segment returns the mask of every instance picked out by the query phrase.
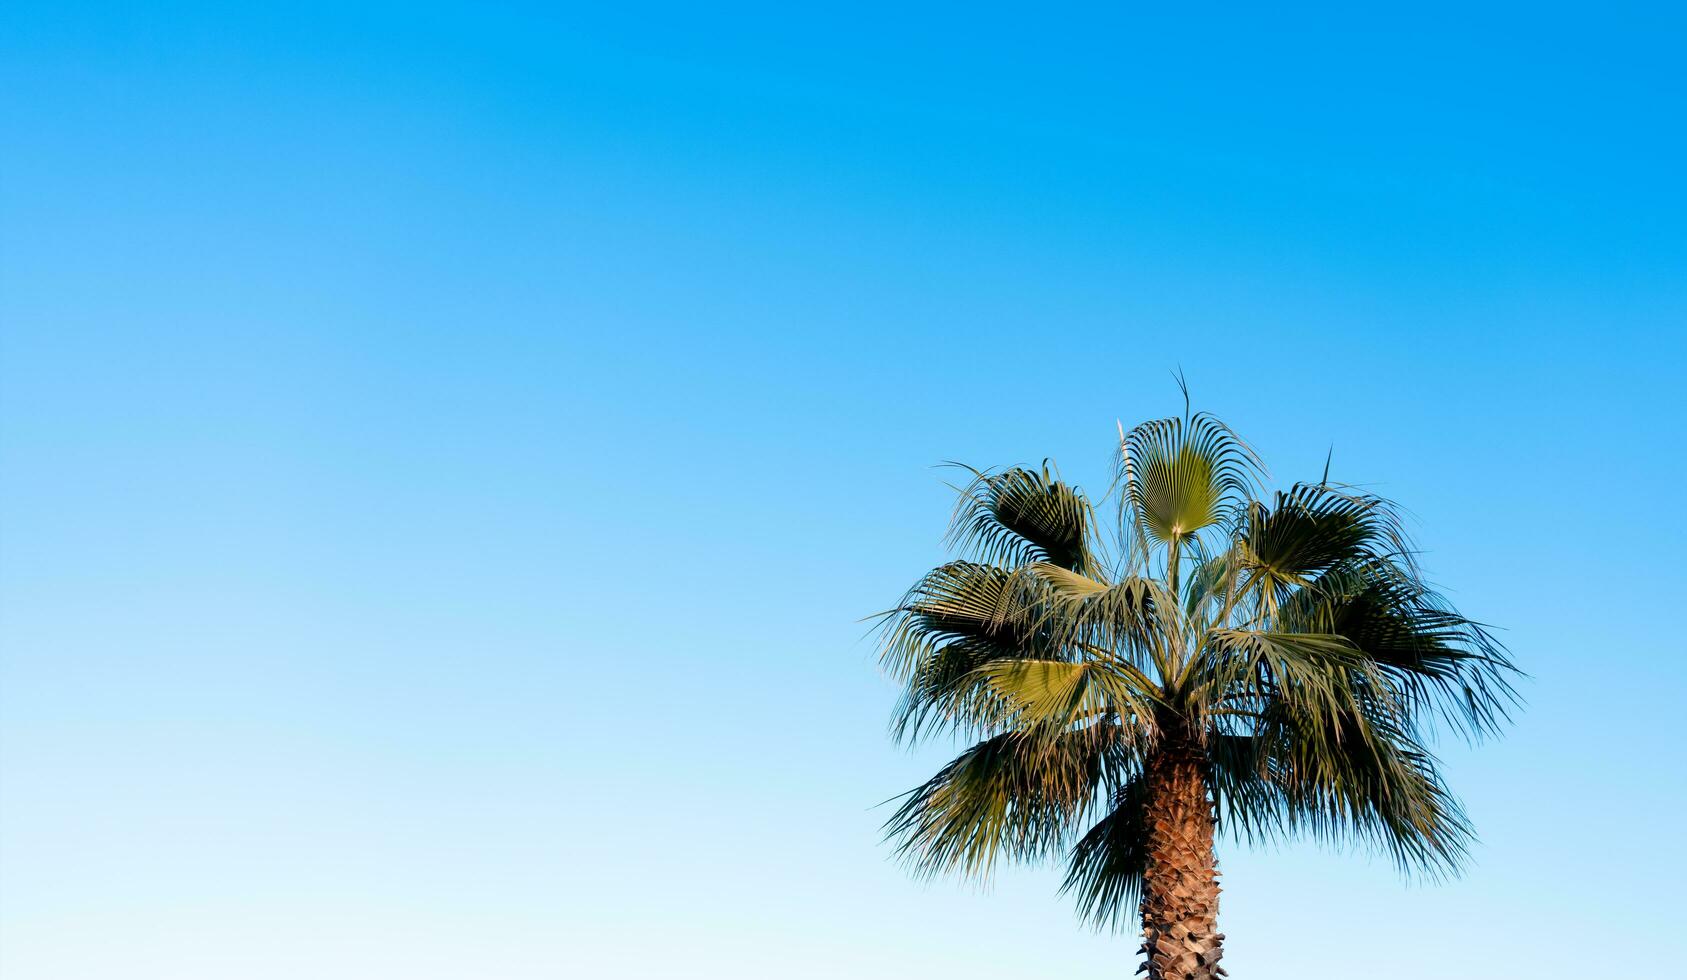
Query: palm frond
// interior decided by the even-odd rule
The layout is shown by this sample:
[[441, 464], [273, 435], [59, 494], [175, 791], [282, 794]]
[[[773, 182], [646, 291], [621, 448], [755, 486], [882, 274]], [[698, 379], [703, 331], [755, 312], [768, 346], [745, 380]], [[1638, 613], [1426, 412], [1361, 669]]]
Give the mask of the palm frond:
[[1486, 628], [1455, 611], [1418, 577], [1414, 568], [1378, 558], [1330, 569], [1315, 582], [1297, 592], [1284, 610], [1283, 620], [1294, 627], [1332, 632], [1343, 636], [1371, 662], [1387, 673], [1406, 695], [1432, 711], [1453, 728], [1474, 739], [1498, 732], [1519, 700], [1511, 679], [1518, 674], [1502, 646]]
[[1120, 451], [1126, 498], [1142, 532], [1162, 544], [1176, 541], [1222, 521], [1228, 512], [1247, 498], [1262, 467], [1252, 449], [1214, 416], [1200, 412], [1192, 417], [1163, 419], [1141, 424], [1128, 433]]
[[1023, 731], [1065, 731], [1075, 724], [1091, 722], [1111, 723], [1111, 719], [1122, 719], [1121, 737], [1135, 741], [1151, 736], [1156, 709], [1162, 705], [1155, 684], [1130, 664], [1103, 657], [1075, 662], [1024, 660], [994, 660], [979, 667], [974, 673], [989, 690], [991, 703], [1001, 712], [992, 720], [997, 725]]
[[1163, 662], [1166, 642], [1176, 636], [1177, 601], [1159, 581], [1141, 576], [1125, 576], [1112, 583], [1046, 563], [1036, 563], [1025, 567], [1024, 576], [1042, 583], [1040, 618], [1034, 621], [1059, 642], [1102, 647], [1141, 664], [1143, 657]]
[[1070, 659], [1070, 654], [1046, 628], [1038, 628], [1034, 621], [1042, 616], [1036, 594], [1048, 591], [1039, 581], [995, 566], [959, 560], [938, 567], [921, 579], [896, 608], [883, 616], [881, 661], [889, 674], [904, 684], [904, 693], [893, 718], [893, 732], [899, 740], [913, 740], [933, 725], [978, 733], [994, 713], [974, 671], [996, 660]]
[[1393, 507], [1380, 497], [1348, 493], [1325, 484], [1301, 484], [1276, 494], [1270, 506], [1257, 501], [1247, 508], [1234, 551], [1240, 566], [1257, 571], [1279, 600], [1317, 574], [1338, 565], [1392, 556], [1407, 556], [1410, 552]]
[[942, 564], [921, 578], [894, 609], [880, 615], [883, 637], [880, 656], [883, 667], [897, 680], [908, 681], [920, 672], [926, 660], [948, 643], [965, 640], [984, 646], [995, 646], [1007, 653], [1019, 653], [1021, 644], [1031, 639], [1014, 619], [1014, 574], [998, 567], [966, 561]]
[[1203, 708], [1224, 705], [1254, 710], [1266, 704], [1276, 704], [1304, 719], [1303, 724], [1331, 726], [1358, 709], [1358, 700], [1369, 695], [1385, 702], [1393, 692], [1388, 683], [1349, 641], [1337, 634], [1285, 632], [1223, 628], [1210, 631], [1200, 657], [1192, 659], [1186, 678], [1180, 681], [1180, 690], [1187, 693], [1192, 703]]
[[1214, 738], [1208, 750], [1213, 788], [1222, 826], [1238, 837], [1255, 841], [1303, 833], [1330, 843], [1357, 843], [1386, 852], [1400, 868], [1437, 876], [1456, 873], [1472, 838], [1469, 822], [1439, 776], [1433, 756], [1402, 728], [1393, 714], [1357, 712], [1332, 725], [1305, 725], [1305, 718], [1274, 703], [1261, 712], [1252, 733]]
[[1126, 781], [1113, 797], [1111, 810], [1093, 825], [1073, 847], [1061, 892], [1075, 896], [1080, 915], [1095, 925], [1123, 930], [1134, 928], [1147, 858], [1146, 786], [1139, 776]]
[[1083, 573], [1096, 568], [1091, 549], [1094, 526], [1093, 508], [1081, 491], [1060, 481], [1046, 461], [1041, 471], [1015, 467], [998, 472], [982, 471], [956, 463], [973, 474], [973, 479], [960, 490], [947, 541], [954, 547], [987, 563], [1012, 566], [1041, 560]]
[[922, 785], [909, 792], [885, 826], [886, 838], [896, 841], [898, 855], [920, 873], [960, 872], [971, 875], [987, 875], [1000, 853], [1021, 859], [1040, 857], [1061, 848], [1076, 817], [1087, 809], [1108, 772], [1122, 762], [1122, 753], [1111, 726], [1094, 726], [1048, 738], [1034, 738], [1018, 732], [1003, 733], [973, 745]]

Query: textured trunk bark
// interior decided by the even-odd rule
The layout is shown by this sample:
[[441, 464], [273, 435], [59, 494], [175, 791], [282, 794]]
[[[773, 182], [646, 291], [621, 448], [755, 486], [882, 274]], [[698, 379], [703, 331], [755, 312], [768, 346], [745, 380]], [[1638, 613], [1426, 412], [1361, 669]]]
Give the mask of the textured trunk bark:
[[1219, 888], [1214, 851], [1214, 818], [1200, 752], [1187, 736], [1174, 732], [1146, 762], [1147, 818], [1146, 862], [1141, 907], [1148, 980], [1211, 980], [1225, 975], [1220, 963], [1223, 936], [1216, 931]]

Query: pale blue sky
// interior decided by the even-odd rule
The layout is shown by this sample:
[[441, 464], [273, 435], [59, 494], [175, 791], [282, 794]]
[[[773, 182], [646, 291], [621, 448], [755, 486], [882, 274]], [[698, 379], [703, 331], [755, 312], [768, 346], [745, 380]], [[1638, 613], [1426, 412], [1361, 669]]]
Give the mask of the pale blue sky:
[[12, 2], [0, 9], [0, 965], [7, 980], [82, 978], [1005, 977], [1131, 975], [1135, 942], [1084, 932], [1044, 870], [1007, 873], [991, 888], [911, 881], [877, 842], [882, 801], [930, 772], [947, 750], [897, 751], [883, 733], [893, 699], [860, 624], [937, 560], [949, 502], [934, 462], [1059, 462], [1069, 478], [1101, 488], [1113, 425], [1180, 410], [1171, 370], [1258, 446], [1282, 480], [1316, 474], [1333, 443], [1335, 476], [1395, 496], [1412, 511], [1430, 570], [1467, 612], [1498, 625], [1526, 670], [1529, 710], [1505, 742], [1444, 754], [1484, 838], [1468, 876], [1453, 884], [1405, 886], [1386, 863], [1303, 848], [1222, 851], [1228, 960], [1237, 978], [1583, 976], [1611, 931], [1652, 966], [1680, 961], [1682, 640], [1682, 368], [1687, 350], [1687, 141], [1680, 126], [1687, 20], [1671, 5], [1420, 5], [1384, 16], [1333, 6], [1164, 16], [1082, 6], [731, 6], [276, 5], [273, 9]]

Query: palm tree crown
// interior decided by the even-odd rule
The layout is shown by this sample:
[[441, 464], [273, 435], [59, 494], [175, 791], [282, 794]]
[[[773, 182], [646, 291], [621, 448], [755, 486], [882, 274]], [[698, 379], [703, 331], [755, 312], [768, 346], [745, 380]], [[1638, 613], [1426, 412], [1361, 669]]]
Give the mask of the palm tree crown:
[[1391, 503], [1326, 480], [1265, 495], [1258, 490], [1261, 467], [1251, 449], [1214, 416], [1197, 414], [1145, 423], [1122, 435], [1106, 534], [1093, 503], [1048, 468], [975, 471], [960, 493], [949, 540], [962, 556], [925, 574], [884, 622], [883, 663], [905, 687], [892, 727], [901, 740], [953, 733], [975, 743], [904, 798], [886, 826], [901, 855], [922, 872], [986, 873], [997, 858], [1067, 857], [1065, 888], [1092, 921], [1119, 926], [1141, 913], [1150, 978], [1220, 976], [1214, 829], [1248, 840], [1299, 832], [1382, 847], [1404, 867], [1436, 873], [1457, 870], [1472, 832], [1424, 744], [1437, 721], [1474, 738], [1497, 729], [1514, 702], [1509, 661], [1487, 630], [1454, 610], [1425, 583]]

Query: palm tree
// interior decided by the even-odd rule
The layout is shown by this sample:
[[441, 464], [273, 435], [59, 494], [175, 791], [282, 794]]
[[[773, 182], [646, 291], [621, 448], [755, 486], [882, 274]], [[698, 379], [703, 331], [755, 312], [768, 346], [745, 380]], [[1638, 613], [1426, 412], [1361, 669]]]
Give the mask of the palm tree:
[[1024, 860], [1066, 855], [1065, 890], [1093, 922], [1120, 927], [1139, 911], [1149, 980], [1221, 977], [1215, 830], [1248, 842], [1296, 833], [1380, 847], [1403, 867], [1438, 874], [1458, 870], [1471, 829], [1424, 743], [1438, 721], [1474, 739], [1498, 729], [1515, 701], [1504, 651], [1483, 627], [1455, 611], [1426, 584], [1390, 502], [1322, 479], [1264, 496], [1257, 488], [1262, 468], [1251, 449], [1211, 414], [1187, 414], [1121, 431], [1111, 533], [1103, 541], [1096, 507], [1049, 468], [976, 471], [961, 489], [949, 541], [963, 556], [929, 572], [884, 619], [883, 663], [905, 687], [892, 730], [903, 741], [946, 732], [976, 742], [904, 798], [885, 829], [917, 871], [986, 874], [1000, 854]]

